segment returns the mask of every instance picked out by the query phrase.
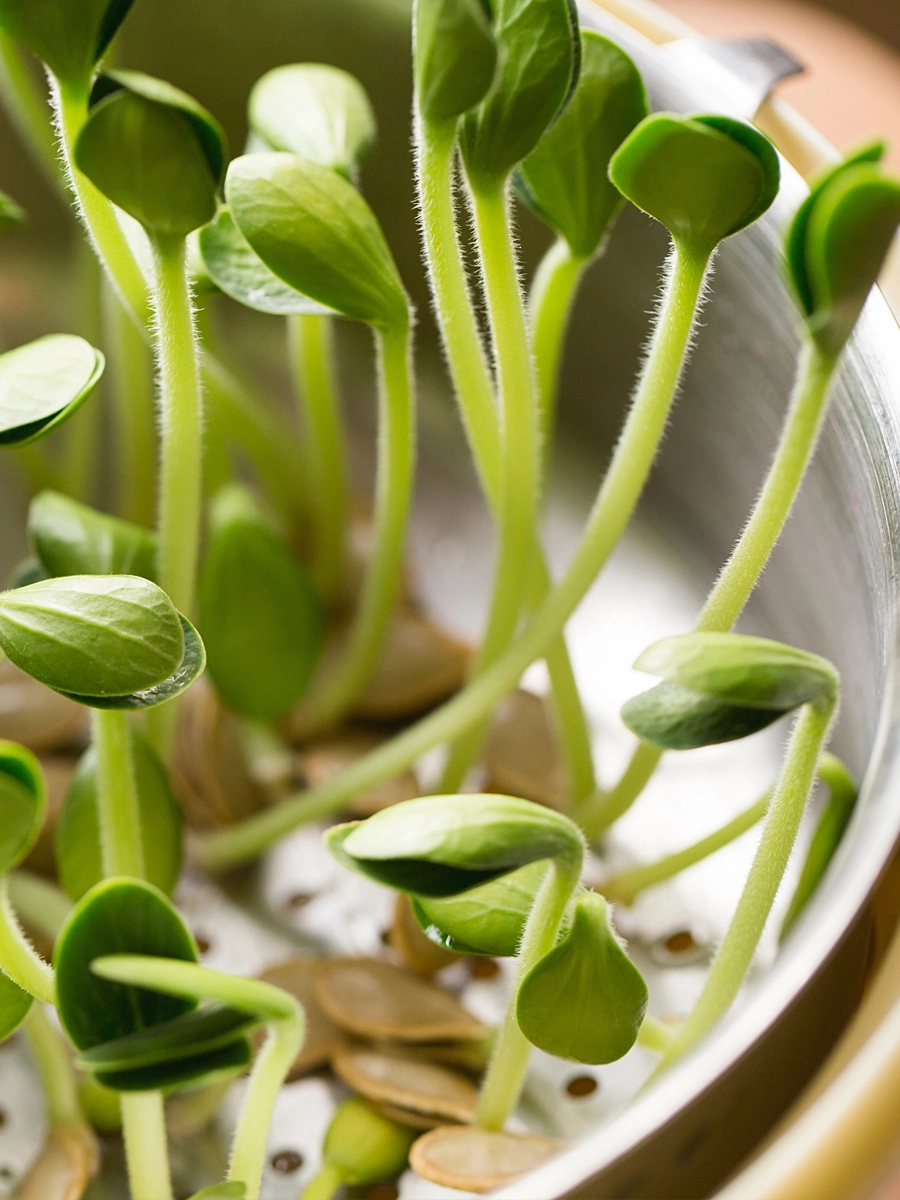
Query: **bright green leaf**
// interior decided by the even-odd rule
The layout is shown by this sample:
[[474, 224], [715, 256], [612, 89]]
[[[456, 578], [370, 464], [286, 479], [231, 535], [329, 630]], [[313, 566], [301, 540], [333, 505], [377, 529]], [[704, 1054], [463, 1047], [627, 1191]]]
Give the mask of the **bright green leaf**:
[[45, 435], [71, 416], [90, 394], [103, 374], [105, 362], [103, 355], [82, 338], [71, 335], [49, 335], [0, 356], [0, 445], [14, 446], [25, 445]]
[[407, 299], [389, 248], [372, 210], [352, 185], [333, 171], [289, 154], [270, 153], [243, 156], [230, 163], [226, 180], [226, 196], [235, 222], [255, 252], [277, 276], [294, 289], [351, 318], [386, 327], [404, 327], [409, 319]]
[[75, 906], [57, 940], [54, 956], [59, 1013], [66, 1030], [78, 1050], [85, 1050], [180, 1016], [194, 1008], [196, 1003], [100, 978], [90, 968], [95, 959], [104, 955], [125, 953], [158, 956], [196, 962], [198, 954], [192, 936], [177, 911], [163, 893], [148, 883], [131, 879], [112, 878], [97, 885]]
[[117, 71], [101, 76], [93, 88], [89, 116], [75, 146], [76, 165], [110, 200], [140, 222], [151, 235], [183, 237], [213, 219], [226, 157], [225, 135], [217, 121], [192, 98], [169, 84], [135, 72]]
[[344, 1101], [337, 1109], [325, 1136], [322, 1153], [325, 1164], [338, 1170], [346, 1184], [355, 1187], [362, 1187], [399, 1176], [406, 1166], [409, 1150], [418, 1133], [414, 1130], [386, 1117], [362, 1097], [354, 1096]]
[[[138, 801], [147, 880], [166, 894], [171, 894], [179, 877], [182, 858], [182, 813], [173, 792], [166, 768], [146, 739], [138, 730], [131, 728], [132, 757]], [[96, 752], [92, 746], [83, 755], [69, 789], [56, 831], [55, 850], [60, 883], [75, 902], [103, 878], [97, 798]]]
[[15, 742], [0, 740], [0, 876], [4, 876], [22, 862], [36, 842], [44, 823], [47, 809], [46, 787], [41, 765], [33, 753]]
[[469, 180], [477, 190], [497, 188], [512, 168], [530, 153], [563, 106], [578, 77], [579, 42], [577, 23], [566, 0], [493, 0], [493, 34], [498, 48], [498, 67], [492, 85], [481, 104], [464, 117], [460, 132], [460, 144]]
[[782, 710], [735, 705], [670, 682], [664, 682], [626, 702], [621, 711], [621, 717], [626, 726], [640, 738], [666, 749], [685, 750], [744, 738], [770, 725], [783, 715]]
[[273, 315], [305, 314], [310, 315], [334, 315], [333, 311], [288, 286], [271, 271], [252, 249], [235, 224], [230, 212], [226, 206], [222, 206], [214, 220], [199, 231], [199, 246], [203, 263], [211, 281], [224, 293], [245, 306]]
[[416, 0], [414, 12], [414, 64], [417, 105], [425, 121], [439, 123], [453, 120], [481, 102], [491, 85], [497, 62], [497, 51], [489, 19], [480, 0]]
[[780, 172], [777, 154], [769, 141], [751, 126], [731, 118], [701, 115], [686, 117], [660, 112], [644, 119], [614, 154], [609, 167], [610, 179], [628, 201], [666, 225], [676, 243], [694, 252], [708, 255], [722, 239], [735, 233], [756, 220], [769, 207], [778, 191]]
[[629, 57], [611, 41], [592, 31], [581, 31], [581, 68], [577, 87], [563, 112], [520, 166], [516, 179], [522, 197], [549, 226], [565, 238], [574, 257], [589, 258], [595, 254], [609, 225], [624, 203], [621, 195], [608, 178], [608, 164], [613, 153], [631, 131], [647, 114], [647, 99], [641, 76]]
[[0, 971], [0, 1042], [4, 1041], [16, 1031], [27, 1015], [33, 1002], [33, 997], [21, 988]]
[[61, 83], [81, 94], [86, 94], [95, 65], [112, 39], [131, 7], [133, 0], [0, 0], [0, 28], [25, 45], [47, 64]]
[[286, 714], [306, 691], [323, 642], [324, 619], [311, 582], [282, 539], [267, 526], [246, 489], [233, 484], [218, 494], [212, 507], [209, 537], [198, 589], [199, 622], [207, 652], [210, 675], [225, 704], [245, 716], [269, 722]]
[[163, 591], [153, 583], [135, 576], [78, 575], [43, 581], [0, 594], [0, 645], [12, 662], [34, 678], [58, 691], [102, 698], [121, 697], [153, 687], [168, 679], [185, 658], [185, 639], [180, 617]]
[[352, 179], [360, 162], [374, 142], [377, 130], [374, 112], [364, 88], [355, 77], [337, 67], [318, 63], [302, 63], [278, 67], [266, 73], [252, 89], [249, 100], [249, 121], [252, 129], [273, 150], [293, 153]]
[[646, 1011], [649, 992], [641, 975], [623, 949], [610, 925], [606, 901], [594, 892], [584, 892], [576, 901], [572, 927], [559, 944], [534, 966], [522, 982], [517, 996], [516, 1018], [523, 1035], [536, 1046], [550, 1054], [588, 1064], [608, 1063], [620, 1059], [634, 1045]]
[[34, 497], [29, 508], [28, 531], [40, 561], [50, 577], [79, 574], [122, 574], [137, 575], [152, 580], [155, 574], [156, 539], [153, 533], [127, 521], [100, 512], [58, 492], [44, 490]]

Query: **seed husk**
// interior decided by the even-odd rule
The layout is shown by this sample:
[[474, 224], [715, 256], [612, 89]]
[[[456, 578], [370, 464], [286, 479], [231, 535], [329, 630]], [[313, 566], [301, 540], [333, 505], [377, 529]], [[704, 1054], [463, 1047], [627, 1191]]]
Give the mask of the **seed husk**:
[[317, 966], [316, 960], [308, 957], [297, 957], [270, 968], [260, 975], [260, 979], [286, 991], [300, 1001], [304, 1010], [306, 1022], [306, 1031], [304, 1043], [293, 1063], [287, 1078], [288, 1083], [324, 1066], [346, 1046], [347, 1040], [343, 1032], [323, 1011], [316, 997], [314, 979]]
[[[385, 739], [369, 731], [346, 729], [323, 741], [314, 743], [298, 754], [299, 769], [308, 786], [314, 787], [323, 783], [381, 744]], [[410, 769], [395, 778], [354, 796], [348, 805], [348, 810], [355, 816], [363, 818], [401, 801], [417, 797], [420, 791], [415, 775]]]
[[32, 679], [5, 658], [0, 664], [0, 738], [19, 742], [36, 753], [47, 753], [77, 746], [83, 746], [87, 738], [89, 717], [85, 708]]
[[99, 1149], [93, 1133], [85, 1124], [55, 1125], [50, 1131], [41, 1153], [16, 1191], [17, 1200], [81, 1200], [91, 1179], [95, 1176], [99, 1167]]
[[474, 1127], [443, 1126], [425, 1134], [415, 1142], [410, 1154], [410, 1166], [426, 1179], [442, 1186], [478, 1193], [489, 1192], [540, 1166], [563, 1148], [563, 1143], [533, 1134], [523, 1135], [489, 1131]]
[[498, 708], [485, 744], [484, 763], [489, 779], [489, 790], [522, 797], [564, 811], [567, 800], [567, 778], [552, 715], [546, 700], [522, 689], [516, 689]]
[[335, 958], [319, 964], [316, 972], [315, 993], [320, 1005], [329, 1017], [346, 1031], [362, 1037], [417, 1043], [425, 1042], [478, 1039], [486, 1035], [487, 1029], [446, 991], [388, 962], [371, 958]]
[[482, 1074], [488, 1063], [494, 1040], [494, 1035], [492, 1031], [481, 1040], [419, 1043], [414, 1044], [383, 1040], [374, 1040], [369, 1043], [371, 1047], [387, 1054], [397, 1054], [420, 1061], [431, 1062], [459, 1069], [476, 1077]]
[[394, 1105], [379, 1102], [375, 1107], [385, 1116], [411, 1128], [426, 1131], [436, 1128], [444, 1122], [441, 1118], [420, 1113]]
[[398, 893], [395, 903], [393, 923], [390, 932], [390, 944], [403, 960], [405, 966], [423, 978], [429, 979], [437, 972], [450, 964], [459, 960], [460, 956], [439, 946], [427, 937], [413, 914], [409, 900], [404, 894]]
[[478, 1097], [477, 1090], [469, 1078], [446, 1067], [397, 1054], [386, 1054], [364, 1046], [343, 1051], [335, 1057], [333, 1064], [336, 1074], [367, 1099], [413, 1113], [468, 1123], [474, 1118]]

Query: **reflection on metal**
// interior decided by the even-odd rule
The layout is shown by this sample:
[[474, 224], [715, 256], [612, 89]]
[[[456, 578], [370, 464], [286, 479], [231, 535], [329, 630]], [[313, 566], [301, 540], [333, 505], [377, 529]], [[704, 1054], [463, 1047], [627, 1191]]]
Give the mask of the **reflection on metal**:
[[751, 38], [723, 39], [692, 37], [678, 39], [667, 44], [661, 52], [694, 78], [701, 79], [722, 94], [723, 102], [734, 116], [752, 119], [777, 83], [802, 73], [805, 67], [788, 52], [771, 40], [757, 37]]

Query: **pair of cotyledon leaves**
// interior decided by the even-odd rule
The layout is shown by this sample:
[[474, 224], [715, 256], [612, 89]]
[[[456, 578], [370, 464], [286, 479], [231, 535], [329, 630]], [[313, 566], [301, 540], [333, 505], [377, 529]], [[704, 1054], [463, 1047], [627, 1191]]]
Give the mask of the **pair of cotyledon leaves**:
[[807, 703], [835, 701], [839, 687], [838, 673], [826, 659], [768, 639], [725, 633], [696, 633], [666, 638], [645, 650], [636, 661], [635, 668], [660, 677], [664, 682], [627, 702], [621, 711], [625, 724], [642, 739], [668, 749], [688, 749], [738, 739], [767, 727], [782, 716]]
[[[571, 868], [580, 865], [584, 840], [569, 818], [528, 801], [495, 795], [434, 797], [401, 803], [365, 821], [336, 827], [325, 836], [328, 847], [340, 862], [376, 880], [409, 893], [428, 927], [447, 922], [455, 933], [442, 932], [443, 942], [475, 953], [516, 954], [523, 927], [520, 899], [525, 898], [529, 912], [550, 859], [559, 859]], [[523, 978], [516, 1000], [517, 1020], [526, 1038], [549, 1053], [589, 1063], [610, 1062], [622, 1056], [634, 1043], [647, 1007], [647, 986], [612, 931], [604, 898], [575, 886], [560, 940]], [[481, 903], [473, 907], [466, 900], [472, 888], [481, 893]], [[517, 901], [504, 892], [507, 883], [520, 895]]]
[[64, 87], [77, 93], [85, 93], [89, 87], [95, 66], [111, 41], [132, 5], [133, 0], [0, 0], [0, 28], [32, 50], [50, 69]]

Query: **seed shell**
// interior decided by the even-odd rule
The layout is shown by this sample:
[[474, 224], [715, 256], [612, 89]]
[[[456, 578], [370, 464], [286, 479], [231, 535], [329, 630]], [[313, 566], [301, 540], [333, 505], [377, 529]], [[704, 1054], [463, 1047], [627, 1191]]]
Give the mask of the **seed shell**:
[[445, 1067], [395, 1054], [386, 1054], [364, 1047], [345, 1050], [336, 1056], [333, 1064], [336, 1074], [361, 1095], [376, 1102], [428, 1116], [463, 1122], [471, 1121], [474, 1117], [479, 1093], [469, 1078]]
[[486, 1193], [511, 1182], [522, 1175], [537, 1168], [561, 1150], [563, 1143], [533, 1134], [523, 1135], [489, 1131], [473, 1127], [443, 1126], [425, 1134], [415, 1142], [410, 1154], [410, 1166], [426, 1179], [442, 1186], [478, 1193]]

